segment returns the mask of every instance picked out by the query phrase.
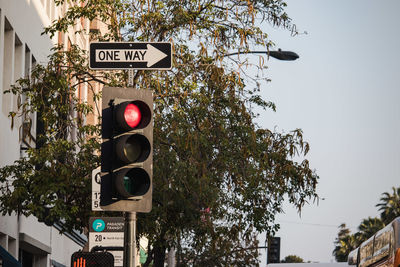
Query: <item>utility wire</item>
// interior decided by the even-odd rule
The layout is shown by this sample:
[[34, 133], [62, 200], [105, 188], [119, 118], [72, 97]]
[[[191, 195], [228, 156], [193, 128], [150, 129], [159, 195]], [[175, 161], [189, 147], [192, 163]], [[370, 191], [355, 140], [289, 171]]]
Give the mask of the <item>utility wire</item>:
[[[326, 224], [314, 223], [302, 222], [290, 221], [284, 220], [280, 220], [280, 222], [276, 222], [280, 224], [281, 223], [295, 224], [302, 225], [308, 225], [313, 226], [324, 227], [339, 228], [339, 225]], [[348, 228], [356, 229], [358, 227], [352, 226], [348, 226], [346, 225], [347, 229]]]

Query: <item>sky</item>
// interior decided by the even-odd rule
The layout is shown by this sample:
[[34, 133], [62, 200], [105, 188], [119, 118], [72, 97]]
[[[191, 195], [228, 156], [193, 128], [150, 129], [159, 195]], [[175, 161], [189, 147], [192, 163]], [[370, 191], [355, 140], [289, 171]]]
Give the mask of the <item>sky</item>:
[[277, 234], [281, 239], [281, 259], [290, 254], [298, 255], [307, 261], [328, 262], [334, 261], [332, 254], [340, 223], [345, 223], [353, 232], [364, 218], [380, 216], [376, 206], [383, 192], [391, 192], [393, 186], [400, 187], [400, 22], [398, 15], [400, 8], [400, 0], [302, 0], [287, 0], [287, 12], [297, 26], [298, 31], [308, 33], [291, 37], [289, 31], [273, 29], [269, 26], [265, 26], [277, 48], [294, 51], [301, 57], [297, 60], [290, 62], [279, 61], [273, 58], [268, 61], [268, 70], [263, 73], [273, 81], [262, 85], [262, 95], [276, 104], [277, 111], [263, 111], [257, 121], [262, 126], [286, 132], [298, 128], [303, 130], [304, 137], [310, 144], [311, 149], [307, 157], [311, 166], [320, 177], [317, 192], [324, 200], [305, 206], [300, 215], [287, 202], [284, 206], [285, 213], [278, 215], [276, 222], [281, 223], [281, 228]]

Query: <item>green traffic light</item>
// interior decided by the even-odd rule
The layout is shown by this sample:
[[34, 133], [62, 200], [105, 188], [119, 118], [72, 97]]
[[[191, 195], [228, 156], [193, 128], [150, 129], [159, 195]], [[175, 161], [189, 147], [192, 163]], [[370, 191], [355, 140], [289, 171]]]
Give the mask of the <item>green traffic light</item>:
[[147, 193], [150, 187], [151, 182], [149, 174], [145, 170], [141, 168], [134, 168], [130, 169], [122, 169], [116, 174], [115, 185], [117, 192], [122, 196], [127, 198], [141, 196]]

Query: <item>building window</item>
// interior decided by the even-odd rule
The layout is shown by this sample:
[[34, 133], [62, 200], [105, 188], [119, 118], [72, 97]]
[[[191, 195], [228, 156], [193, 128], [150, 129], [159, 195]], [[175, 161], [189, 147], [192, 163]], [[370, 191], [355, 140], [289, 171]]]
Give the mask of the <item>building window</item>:
[[22, 264], [22, 267], [33, 267], [34, 260], [34, 256], [33, 254], [29, 252], [24, 250], [20, 250], [20, 252], [19, 259]]
[[30, 77], [31, 63], [31, 52], [28, 46], [26, 44], [25, 47], [25, 54], [24, 71], [24, 76], [25, 78], [29, 78]]
[[47, 0], [46, 3], [46, 12], [49, 19], [51, 18], [51, 2], [54, 0]]
[[[14, 52], [13, 54], [14, 44], [14, 32], [12, 27], [10, 23], [5, 16], [4, 30], [3, 63], [3, 92], [9, 89], [12, 82], [13, 76], [12, 69], [13, 64], [13, 60]], [[11, 106], [12, 100], [11, 94], [3, 94], [2, 101], [2, 111], [5, 116], [8, 116], [11, 110]]]
[[[20, 130], [20, 135], [19, 139], [21, 140], [20, 152], [21, 156], [23, 156], [23, 154], [27, 147], [32, 147], [31, 144], [34, 139], [32, 134], [33, 124], [33, 116], [30, 114], [25, 114], [22, 118], [22, 126]], [[30, 77], [31, 65], [31, 60], [33, 57], [31, 56], [31, 52], [28, 46], [26, 44], [25, 47], [25, 51], [24, 66], [23, 75], [26, 79]], [[26, 95], [24, 94], [21, 100], [24, 104], [27, 100]]]
[[[23, 44], [17, 34], [15, 32], [14, 47], [14, 66], [13, 70], [14, 70], [12, 82], [14, 85], [16, 81], [24, 76], [23, 71], [23, 59], [24, 53]], [[18, 97], [14, 96], [13, 106], [11, 108], [13, 111], [17, 110], [17, 98]], [[22, 99], [19, 99], [19, 104], [21, 100]]]
[[51, 8], [51, 14], [49, 14], [50, 22], [51, 22], [55, 19], [56, 13], [55, 3], [54, 0], [52, 0], [50, 1], [51, 5], [50, 10]]

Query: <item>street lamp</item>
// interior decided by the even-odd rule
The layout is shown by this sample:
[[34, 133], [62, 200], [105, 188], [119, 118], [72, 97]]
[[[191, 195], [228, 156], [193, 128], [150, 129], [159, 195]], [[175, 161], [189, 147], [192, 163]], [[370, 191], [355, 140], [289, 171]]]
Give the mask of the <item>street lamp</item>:
[[258, 51], [240, 52], [236, 52], [224, 55], [224, 57], [227, 56], [231, 56], [241, 54], [266, 54], [277, 59], [285, 61], [293, 61], [299, 58], [299, 56], [297, 53], [290, 51], [283, 51], [280, 49], [277, 50], [279, 51]]

